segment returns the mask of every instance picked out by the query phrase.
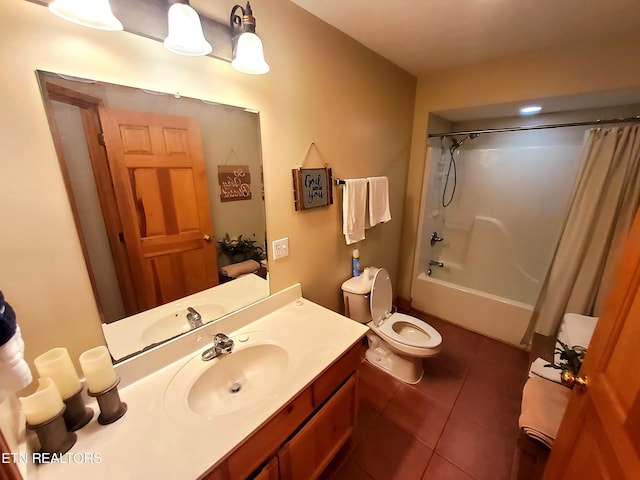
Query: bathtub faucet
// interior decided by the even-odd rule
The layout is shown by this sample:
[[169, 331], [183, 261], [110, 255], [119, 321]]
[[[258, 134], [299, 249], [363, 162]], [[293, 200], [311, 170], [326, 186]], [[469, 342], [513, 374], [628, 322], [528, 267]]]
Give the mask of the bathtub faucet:
[[441, 242], [443, 239], [441, 236], [440, 238], [435, 230], [431, 235], [430, 240], [430, 245], [433, 247], [437, 242]]
[[444, 268], [444, 263], [442, 262], [437, 261], [429, 259], [429, 266], [436, 266], [440, 268]]

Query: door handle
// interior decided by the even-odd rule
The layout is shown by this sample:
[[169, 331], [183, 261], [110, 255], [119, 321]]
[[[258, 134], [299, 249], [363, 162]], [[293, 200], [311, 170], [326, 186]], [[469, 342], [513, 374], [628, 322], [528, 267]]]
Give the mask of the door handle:
[[203, 240], [206, 242], [209, 242], [211, 239], [210, 235], [206, 234], [203, 236]]
[[576, 375], [571, 372], [567, 370], [564, 370], [561, 375], [561, 383], [569, 388], [574, 388], [574, 386], [577, 386], [579, 390], [583, 392], [587, 390], [588, 384], [588, 377]]

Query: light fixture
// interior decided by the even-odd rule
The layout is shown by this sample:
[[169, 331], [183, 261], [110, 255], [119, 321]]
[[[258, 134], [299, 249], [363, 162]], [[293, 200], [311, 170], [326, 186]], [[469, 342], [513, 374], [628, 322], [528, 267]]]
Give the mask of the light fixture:
[[86, 27], [115, 32], [123, 29], [122, 23], [114, 16], [109, 4], [109, 0], [55, 0], [49, 4], [49, 10], [55, 15], [69, 21]]
[[212, 46], [205, 39], [201, 22], [197, 12], [187, 3], [175, 3], [169, 8], [168, 15], [168, 35], [164, 41], [164, 46], [172, 52], [183, 55], [194, 56], [201, 56], [208, 55], [212, 50]]
[[542, 107], [538, 105], [526, 105], [528, 106], [521, 107], [519, 111], [520, 111], [520, 114], [525, 115], [530, 115], [538, 113], [542, 110]]
[[[233, 67], [240, 72], [250, 74], [266, 74], [270, 69], [269, 65], [265, 62], [262, 42], [259, 37], [255, 34], [256, 21], [252, 14], [250, 3], [248, 1], [245, 9], [239, 5], [235, 5], [231, 11], [230, 18], [230, 24], [232, 31], [232, 36], [234, 36], [234, 32], [242, 29], [242, 33], [238, 37], [235, 43], [235, 51], [231, 62]], [[242, 12], [242, 18], [235, 13], [239, 8]]]
[[109, 0], [56, 0], [49, 4], [50, 11], [59, 17], [77, 24], [92, 28], [109, 31], [118, 31], [123, 30], [123, 25], [113, 14], [110, 7]]

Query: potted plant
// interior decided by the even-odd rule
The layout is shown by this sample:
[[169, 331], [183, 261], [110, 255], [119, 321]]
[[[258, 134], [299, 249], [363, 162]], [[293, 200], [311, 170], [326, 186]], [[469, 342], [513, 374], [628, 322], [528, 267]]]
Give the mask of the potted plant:
[[548, 364], [544, 366], [562, 370], [561, 371], [561, 383], [569, 388], [572, 388], [579, 376], [579, 374], [586, 351], [586, 349], [580, 347], [572, 348], [558, 339], [556, 343], [560, 346], [556, 346], [555, 353], [560, 353], [560, 360], [558, 364]]
[[221, 253], [227, 256], [232, 263], [238, 263], [254, 257], [258, 248], [254, 245], [257, 241], [243, 238], [243, 235], [240, 235], [236, 238], [231, 238], [227, 232], [222, 240], [217, 242]]

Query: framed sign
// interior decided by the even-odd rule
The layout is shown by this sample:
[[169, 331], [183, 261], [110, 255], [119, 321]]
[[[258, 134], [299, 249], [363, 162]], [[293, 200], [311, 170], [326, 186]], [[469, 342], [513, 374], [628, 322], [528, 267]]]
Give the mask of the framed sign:
[[294, 205], [296, 211], [325, 206], [333, 204], [332, 185], [332, 175], [331, 168], [300, 168], [292, 170], [294, 195]]
[[248, 165], [218, 165], [218, 179], [220, 187], [220, 201], [225, 202], [247, 200], [251, 200], [251, 179]]

